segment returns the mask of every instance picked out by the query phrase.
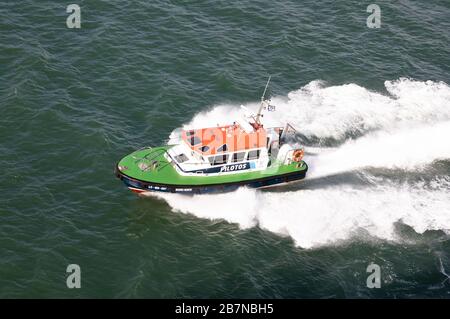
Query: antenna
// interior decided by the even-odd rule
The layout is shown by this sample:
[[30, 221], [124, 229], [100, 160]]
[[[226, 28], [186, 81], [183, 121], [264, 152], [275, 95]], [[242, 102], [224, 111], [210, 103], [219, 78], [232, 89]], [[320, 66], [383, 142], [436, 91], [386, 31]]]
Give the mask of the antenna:
[[266, 92], [270, 82], [271, 77], [270, 74], [266, 84], [263, 94], [261, 98], [261, 104], [259, 108], [258, 112], [256, 116], [255, 121], [258, 124], [260, 124], [260, 119], [262, 111], [265, 105], [265, 100], [264, 100]]
[[265, 94], [267, 90], [268, 86], [270, 82], [271, 77], [270, 74], [267, 82], [262, 96], [261, 99], [262, 103], [264, 100]]

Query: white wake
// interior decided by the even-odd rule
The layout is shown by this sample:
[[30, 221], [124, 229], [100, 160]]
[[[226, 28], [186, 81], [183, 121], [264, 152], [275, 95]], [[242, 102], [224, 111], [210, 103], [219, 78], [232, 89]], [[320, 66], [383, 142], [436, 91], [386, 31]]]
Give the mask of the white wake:
[[345, 240], [363, 229], [373, 236], [390, 240], [395, 240], [394, 224], [399, 221], [411, 226], [419, 234], [427, 230], [450, 230], [450, 200], [448, 194], [450, 180], [435, 181], [435, 189], [427, 190], [416, 187], [392, 185], [381, 185], [370, 188], [356, 189], [350, 186], [336, 186], [320, 189], [279, 193], [275, 192], [262, 192], [257, 190], [242, 188], [232, 193], [213, 195], [196, 195], [189, 197], [178, 194], [157, 194], [164, 198], [175, 211], [190, 213], [202, 218], [215, 219], [223, 219], [229, 222], [237, 223], [242, 229], [257, 226], [282, 235], [290, 236], [299, 247], [308, 248]]
[[369, 134], [356, 140], [350, 140], [339, 147], [331, 150], [324, 150], [317, 155], [305, 159], [308, 163], [310, 168], [308, 176], [311, 178], [325, 176], [367, 167], [374, 167], [392, 169], [416, 170], [437, 160], [441, 160], [450, 159], [450, 141], [445, 141], [447, 137], [450, 137], [450, 121], [446, 121], [430, 125], [418, 125], [414, 128], [409, 128], [391, 132], [382, 131]]
[[[333, 139], [338, 146], [331, 148], [313, 147], [311, 155], [304, 157], [311, 167], [306, 178], [316, 178], [369, 167], [409, 170], [420, 170], [435, 161], [450, 159], [450, 87], [444, 83], [412, 81], [406, 78], [395, 81], [386, 81], [385, 86], [388, 94], [373, 92], [354, 84], [326, 87], [319, 81], [314, 81], [299, 90], [289, 93], [287, 97], [274, 97], [271, 102], [277, 106], [277, 111], [266, 115], [264, 121], [267, 126], [291, 122], [304, 136], [318, 140]], [[362, 231], [376, 237], [390, 240], [397, 239], [393, 228], [396, 222], [401, 221], [421, 233], [427, 230], [439, 230], [450, 231], [450, 174], [445, 177], [435, 178], [431, 184], [401, 185], [375, 177], [378, 182], [361, 187], [330, 185], [320, 189], [302, 189], [286, 192], [265, 192], [243, 188], [231, 193], [212, 195], [187, 196], [175, 194], [159, 194], [174, 210], [210, 219], [223, 219], [237, 224], [243, 228], [258, 226], [276, 233], [292, 237], [297, 245], [306, 248], [335, 243]], [[184, 127], [198, 127], [230, 123], [243, 111], [237, 105], [220, 105], [197, 115]], [[257, 103], [246, 106], [255, 110]], [[361, 136], [354, 139], [349, 136]]]

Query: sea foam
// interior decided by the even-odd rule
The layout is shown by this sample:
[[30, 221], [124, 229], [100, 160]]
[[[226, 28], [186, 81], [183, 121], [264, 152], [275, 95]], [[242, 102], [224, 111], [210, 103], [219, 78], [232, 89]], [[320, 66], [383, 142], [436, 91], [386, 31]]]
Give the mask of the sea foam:
[[[419, 170], [437, 160], [450, 160], [450, 87], [444, 83], [414, 81], [407, 79], [385, 82], [387, 94], [373, 92], [355, 84], [326, 87], [322, 81], [315, 81], [285, 96], [274, 97], [271, 102], [277, 106], [277, 111], [269, 114], [263, 119], [266, 126], [279, 125], [287, 121], [294, 125], [306, 137], [320, 141], [304, 159], [311, 165], [307, 177], [311, 179], [372, 167], [407, 170]], [[329, 185], [315, 189], [302, 189], [301, 182], [295, 191], [271, 192], [242, 188], [226, 194], [185, 196], [177, 194], [155, 194], [165, 199], [175, 211], [193, 214], [201, 218], [222, 219], [245, 228], [258, 226], [281, 235], [290, 236], [299, 247], [310, 248], [349, 239], [356, 233], [366, 232], [371, 236], [395, 241], [395, 223], [400, 221], [410, 226], [419, 233], [429, 230], [450, 230], [450, 177], [436, 177], [432, 187], [419, 183], [413, 185], [399, 184], [374, 176], [378, 182], [356, 187], [351, 185]], [[245, 112], [237, 105], [219, 105], [195, 116], [184, 128], [190, 128], [229, 123]], [[326, 139], [332, 139], [336, 142], [333, 148], [322, 148], [320, 142]], [[255, 110], [258, 103], [250, 103], [245, 107]]]

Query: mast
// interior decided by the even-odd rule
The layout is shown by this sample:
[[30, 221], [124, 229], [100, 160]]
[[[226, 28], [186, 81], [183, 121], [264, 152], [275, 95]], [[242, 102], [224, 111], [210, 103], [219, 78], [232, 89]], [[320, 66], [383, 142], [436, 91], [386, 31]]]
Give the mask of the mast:
[[263, 94], [261, 98], [261, 104], [259, 108], [257, 115], [256, 113], [255, 122], [258, 124], [260, 124], [260, 119], [262, 111], [267, 103], [265, 100], [264, 100], [267, 89], [270, 82], [271, 76], [269, 76], [268, 80], [265, 87]]

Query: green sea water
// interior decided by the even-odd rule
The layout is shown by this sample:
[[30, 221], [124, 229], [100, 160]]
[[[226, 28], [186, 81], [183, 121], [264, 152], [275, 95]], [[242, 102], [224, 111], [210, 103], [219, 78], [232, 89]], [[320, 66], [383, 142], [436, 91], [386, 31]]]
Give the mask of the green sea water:
[[[0, 298], [367, 298], [450, 298], [450, 141], [450, 4], [449, 0], [349, 1], [143, 1], [74, 0], [70, 1], [0, 1]], [[230, 194], [193, 196], [169, 195], [136, 197], [113, 174], [113, 167], [120, 158], [143, 146], [164, 144], [172, 131], [178, 127], [211, 125], [235, 118], [241, 104], [254, 109], [269, 75], [273, 76], [270, 92], [277, 111], [266, 115], [267, 121], [290, 121], [302, 134], [311, 175], [304, 182], [272, 190], [239, 190]], [[68, 29], [66, 7], [73, 2], [81, 7], [81, 29]], [[81, 289], [67, 289], [67, 265], [76, 263], [81, 269]], [[373, 262], [381, 268], [381, 288], [367, 288], [367, 268]], [[367, 5], [377, 3], [381, 9], [381, 28], [367, 27]]]

